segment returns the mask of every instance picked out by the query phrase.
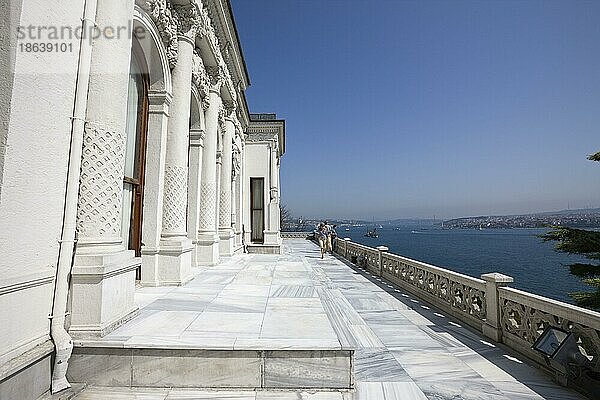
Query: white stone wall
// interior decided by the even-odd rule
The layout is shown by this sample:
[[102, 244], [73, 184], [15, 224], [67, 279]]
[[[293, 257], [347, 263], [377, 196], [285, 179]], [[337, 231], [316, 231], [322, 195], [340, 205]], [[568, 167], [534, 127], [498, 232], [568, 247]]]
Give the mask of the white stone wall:
[[268, 226], [268, 209], [270, 181], [269, 171], [270, 151], [268, 142], [246, 142], [244, 161], [244, 177], [243, 188], [244, 194], [243, 198], [245, 235], [245, 243], [250, 244], [251, 240], [250, 183], [250, 178], [264, 178], [264, 199], [265, 221], [265, 230]]
[[[79, 43], [73, 39], [71, 54], [46, 55], [14, 51], [14, 66], [17, 73], [14, 78], [4, 161], [0, 209], [0, 365], [48, 339], [53, 286], [62, 222], [69, 146], [79, 47]], [[72, 0], [68, 2], [50, 2], [46, 0], [23, 1], [19, 25], [67, 25], [77, 27], [81, 22], [84, 0]], [[3, 59], [3, 77], [6, 66]]]
[[[51, 310], [62, 226], [80, 43], [75, 37], [68, 40], [68, 55], [13, 51], [19, 43], [4, 34], [16, 34], [16, 26], [77, 27], [81, 25], [85, 1], [13, 0], [7, 13], [0, 13], [2, 32], [0, 55], [12, 55], [0, 59], [2, 72], [14, 69], [17, 75], [3, 74], [0, 83], [0, 111], [4, 111], [0, 125], [0, 367], [42, 344], [45, 352], [18, 361], [15, 372], [44, 357], [49, 368]], [[165, 277], [166, 263], [156, 254], [173, 256], [174, 250], [158, 240], [172, 237], [164, 227], [165, 185], [173, 183], [166, 177], [168, 154], [168, 135], [177, 136], [177, 167], [187, 169], [187, 146], [190, 140], [186, 119], [173, 105], [187, 110], [191, 87], [188, 80], [192, 52], [183, 53], [170, 39], [189, 22], [207, 29], [205, 35], [191, 38], [187, 48], [207, 59], [192, 65], [192, 81], [199, 95], [196, 112], [204, 118], [212, 111], [212, 125], [206, 123], [204, 135], [217, 141], [217, 116], [221, 104], [228, 104], [230, 137], [247, 129], [248, 114], [242, 95], [248, 83], [225, 0], [175, 2], [179, 20], [177, 25], [167, 12], [162, 1], [137, 1], [134, 10], [134, 0], [98, 0], [96, 23], [101, 27], [122, 25], [134, 16], [135, 26], [144, 26], [152, 36], [141, 45], [149, 70], [147, 159], [142, 228], [143, 256], [142, 283], [153, 285], [182, 284], [187, 280]], [[91, 73], [86, 105], [82, 171], [78, 217], [79, 240], [71, 279], [68, 329], [71, 335], [103, 335], [136, 312], [133, 296], [135, 286], [134, 269], [142, 261], [120, 245], [119, 218], [109, 218], [109, 228], [102, 217], [106, 204], [95, 179], [89, 186], [90, 172], [103, 163], [113, 166], [109, 174], [102, 171], [95, 175], [112, 178], [102, 184], [110, 187], [111, 210], [120, 210], [121, 167], [123, 155], [118, 145], [110, 146], [124, 135], [130, 46], [130, 39], [119, 42], [92, 41], [91, 47]], [[249, 177], [264, 177], [265, 227], [269, 227], [270, 151], [268, 142], [245, 146], [239, 139], [236, 147], [248, 154], [241, 154], [241, 190], [235, 189], [238, 202], [224, 196], [225, 205], [244, 203], [243, 210], [235, 210], [236, 214], [243, 215], [245, 227], [249, 229]], [[198, 227], [187, 233], [182, 211], [177, 233], [187, 240], [189, 235], [201, 247], [207, 244]], [[224, 154], [228, 164], [223, 175], [202, 180], [198, 176], [193, 177], [199, 185], [231, 181], [231, 154]], [[199, 202], [198, 214], [213, 213], [207, 217], [217, 221], [218, 209], [205, 207]], [[196, 5], [199, 19], [185, 20], [189, 15], [180, 7]], [[177, 67], [187, 71], [177, 86], [171, 84]], [[4, 398], [3, 378], [11, 374], [4, 368], [5, 376], [0, 375], [0, 398]], [[189, 260], [176, 265], [184, 273], [190, 266]], [[47, 371], [36, 380], [46, 383], [49, 378]], [[188, 198], [187, 185], [181, 185], [182, 197]], [[226, 209], [224, 226], [228, 228], [230, 211]], [[173, 122], [178, 115], [182, 121], [174, 129]], [[214, 159], [217, 147], [212, 145], [210, 158]], [[225, 57], [219, 50], [225, 47], [229, 49]], [[11, 12], [15, 20], [9, 23]]]

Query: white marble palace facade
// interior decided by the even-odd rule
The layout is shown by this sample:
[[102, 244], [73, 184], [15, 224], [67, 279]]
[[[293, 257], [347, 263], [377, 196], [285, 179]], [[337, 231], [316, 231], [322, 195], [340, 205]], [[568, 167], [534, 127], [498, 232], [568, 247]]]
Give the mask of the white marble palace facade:
[[[183, 285], [192, 278], [194, 267], [218, 264], [222, 258], [243, 251], [279, 253], [279, 167], [285, 147], [285, 125], [272, 114], [249, 114], [244, 94], [249, 81], [229, 1], [225, 0], [12, 0], [2, 12], [2, 35], [8, 46], [1, 46], [0, 68], [11, 77], [0, 82], [0, 296], [0, 397], [7, 398], [28, 386], [27, 393], [43, 393], [52, 384], [61, 386], [61, 360], [67, 360], [71, 337], [104, 336], [137, 313], [134, 297], [136, 283], [143, 286]], [[71, 41], [69, 55], [29, 52], [20, 47], [25, 39], [15, 36], [15, 27], [33, 26], [115, 28], [100, 35]], [[114, 37], [116, 27], [127, 27], [132, 34]], [[51, 367], [51, 356], [56, 355], [56, 363]]]

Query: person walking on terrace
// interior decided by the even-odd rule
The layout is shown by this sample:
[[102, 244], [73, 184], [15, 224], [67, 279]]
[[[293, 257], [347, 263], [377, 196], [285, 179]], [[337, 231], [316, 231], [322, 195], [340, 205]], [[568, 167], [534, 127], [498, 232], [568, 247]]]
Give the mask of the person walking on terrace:
[[327, 248], [327, 238], [328, 236], [326, 230], [326, 225], [323, 223], [321, 223], [318, 228], [316, 233], [317, 235], [318, 240], [321, 254], [321, 259], [325, 258], [324, 257], [324, 253], [326, 252]]
[[335, 247], [337, 238], [337, 233], [336, 229], [337, 225], [335, 225], [335, 224], [331, 226], [330, 231], [330, 242], [331, 240], [330, 251], [332, 255], [334, 252]]
[[325, 251], [331, 253], [332, 251], [331, 232], [331, 227], [328, 223], [328, 221], [324, 221], [324, 225], [326, 237], [326, 246]]

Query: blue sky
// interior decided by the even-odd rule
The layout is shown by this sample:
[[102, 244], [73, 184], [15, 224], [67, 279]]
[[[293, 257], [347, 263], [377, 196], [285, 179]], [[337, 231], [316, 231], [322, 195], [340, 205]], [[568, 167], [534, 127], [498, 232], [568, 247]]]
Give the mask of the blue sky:
[[486, 214], [501, 214], [600, 206], [600, 164], [585, 160], [585, 156], [600, 149], [600, 1], [445, 1], [231, 0], [252, 85], [246, 93], [251, 112], [275, 112], [287, 122], [287, 151], [282, 161], [282, 199], [296, 216], [365, 218], [450, 217]]

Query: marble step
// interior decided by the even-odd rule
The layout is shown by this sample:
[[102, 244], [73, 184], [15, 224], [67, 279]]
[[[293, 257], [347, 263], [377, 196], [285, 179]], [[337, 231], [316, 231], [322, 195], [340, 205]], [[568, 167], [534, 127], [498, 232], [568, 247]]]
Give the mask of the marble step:
[[78, 387], [76, 391], [70, 389], [55, 395], [47, 394], [37, 400], [138, 400], [142, 399], [147, 400], [213, 400], [217, 399], [224, 400], [352, 400], [357, 400], [352, 391], [343, 389], [327, 391], [310, 389], [306, 390], [280, 389], [193, 389], [171, 388], [131, 388], [89, 386], [85, 387]]
[[272, 349], [264, 345], [254, 349], [208, 349], [170, 346], [161, 348], [155, 345], [147, 347], [111, 347], [106, 345], [96, 346], [79, 342], [74, 348], [67, 375], [70, 382], [99, 386], [155, 388], [211, 388], [215, 389], [230, 388], [255, 389], [351, 389], [353, 385], [353, 350], [345, 350], [338, 347], [330, 349], [285, 348]]

